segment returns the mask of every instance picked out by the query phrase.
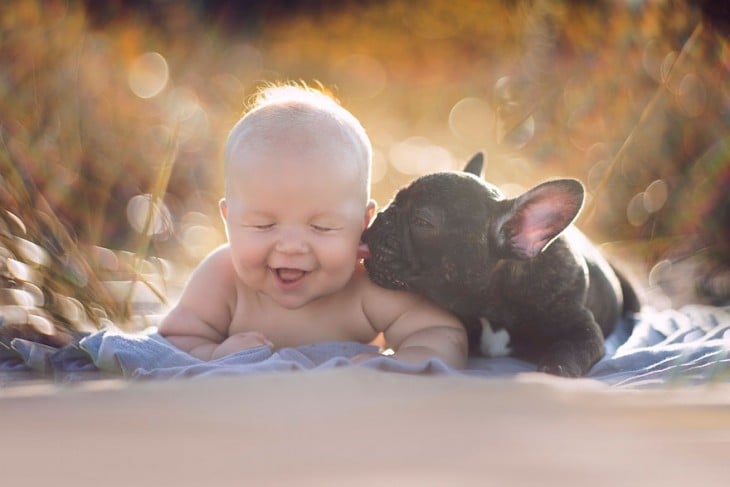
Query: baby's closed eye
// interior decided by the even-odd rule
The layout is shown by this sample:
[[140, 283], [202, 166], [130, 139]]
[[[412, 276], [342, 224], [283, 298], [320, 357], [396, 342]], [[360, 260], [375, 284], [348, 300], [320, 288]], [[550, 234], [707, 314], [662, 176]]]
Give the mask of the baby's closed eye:
[[244, 228], [255, 230], [262, 230], [260, 231], [273, 229], [275, 227], [275, 223], [271, 222], [264, 223], [260, 223], [256, 222], [258, 223], [243, 223], [240, 225]]
[[342, 229], [343, 228], [335, 225], [325, 224], [311, 224], [310, 226], [314, 231], [325, 233], [337, 231]]

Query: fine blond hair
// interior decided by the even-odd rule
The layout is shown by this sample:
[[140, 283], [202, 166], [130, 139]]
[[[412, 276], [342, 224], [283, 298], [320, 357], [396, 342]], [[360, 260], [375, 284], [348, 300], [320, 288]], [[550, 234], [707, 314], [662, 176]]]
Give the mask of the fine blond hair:
[[366, 202], [370, 197], [370, 185], [372, 158], [372, 147], [369, 137], [357, 118], [340, 104], [333, 96], [321, 90], [310, 87], [305, 84], [287, 83], [283, 84], [268, 84], [261, 88], [254, 96], [250, 107], [230, 131], [225, 147], [224, 162], [228, 167], [232, 156], [239, 147], [248, 142], [247, 137], [252, 130], [276, 126], [283, 129], [307, 126], [313, 123], [329, 123], [337, 128], [345, 141], [350, 142], [359, 162], [360, 179]]

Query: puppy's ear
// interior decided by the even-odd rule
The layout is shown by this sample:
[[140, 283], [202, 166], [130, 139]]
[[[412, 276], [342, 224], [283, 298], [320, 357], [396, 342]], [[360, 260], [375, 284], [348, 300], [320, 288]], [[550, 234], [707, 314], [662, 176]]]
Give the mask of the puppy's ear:
[[533, 258], [545, 249], [566, 227], [572, 223], [580, 211], [584, 198], [584, 189], [579, 181], [571, 179], [562, 179], [542, 183], [513, 200], [506, 214], [498, 224], [497, 231], [500, 246], [513, 256], [524, 259]]
[[465, 172], [470, 173], [480, 178], [483, 168], [484, 164], [484, 154], [480, 151], [475, 154], [467, 163], [463, 170]]

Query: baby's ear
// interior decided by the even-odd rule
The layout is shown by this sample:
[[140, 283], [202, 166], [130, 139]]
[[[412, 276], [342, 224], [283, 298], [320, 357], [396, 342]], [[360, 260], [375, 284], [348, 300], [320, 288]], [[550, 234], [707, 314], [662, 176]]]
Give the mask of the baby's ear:
[[220, 214], [223, 220], [226, 221], [227, 219], [227, 204], [224, 197], [219, 200], [219, 208]]
[[370, 222], [375, 214], [377, 206], [377, 203], [371, 199], [366, 206], [366, 210], [363, 221], [362, 230], [364, 230], [368, 227]]

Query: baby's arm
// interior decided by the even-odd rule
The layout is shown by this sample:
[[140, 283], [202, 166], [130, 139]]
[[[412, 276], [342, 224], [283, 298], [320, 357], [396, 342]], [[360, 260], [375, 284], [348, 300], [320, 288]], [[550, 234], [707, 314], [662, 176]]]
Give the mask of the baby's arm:
[[446, 325], [438, 325], [416, 331], [405, 337], [399, 346], [395, 345], [397, 339], [392, 338], [393, 333], [386, 333], [386, 337], [391, 334], [390, 340], [395, 350], [395, 358], [410, 363], [418, 363], [433, 357], [441, 358], [447, 364], [455, 368], [462, 368], [466, 365], [467, 353], [467, 345], [465, 329], [460, 324], [458, 328]]
[[374, 294], [378, 297], [375, 302], [365, 302], [366, 313], [377, 328], [382, 327], [387, 343], [395, 352], [396, 359], [415, 364], [436, 356], [452, 367], [461, 368], [465, 367], [468, 350], [468, 343], [465, 329], [459, 320], [452, 314], [421, 297], [407, 292], [381, 289]]
[[[159, 333], [177, 347], [202, 360], [211, 360], [242, 349], [257, 345], [253, 343], [254, 336], [243, 337], [237, 334], [228, 338], [228, 331], [232, 316], [232, 310], [236, 297], [234, 274], [227, 245], [212, 252], [195, 270], [187, 282], [180, 299], [163, 320], [159, 328]], [[264, 344], [264, 340], [259, 340], [259, 345]]]
[[255, 331], [249, 331], [247, 332], [242, 332], [231, 335], [214, 348], [210, 356], [210, 360], [214, 360], [230, 354], [235, 353], [240, 351], [265, 345], [271, 348], [274, 347], [273, 343], [266, 338], [262, 333]]

